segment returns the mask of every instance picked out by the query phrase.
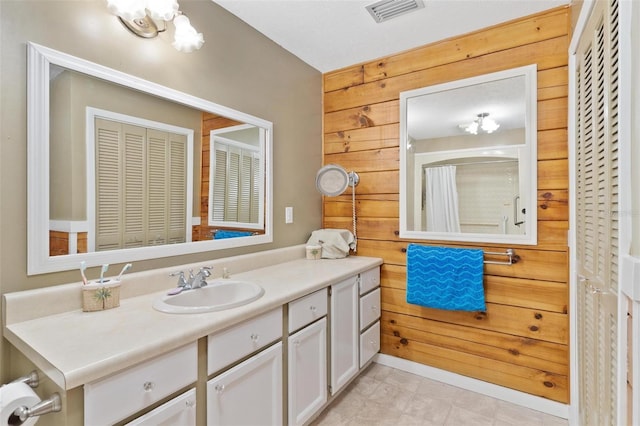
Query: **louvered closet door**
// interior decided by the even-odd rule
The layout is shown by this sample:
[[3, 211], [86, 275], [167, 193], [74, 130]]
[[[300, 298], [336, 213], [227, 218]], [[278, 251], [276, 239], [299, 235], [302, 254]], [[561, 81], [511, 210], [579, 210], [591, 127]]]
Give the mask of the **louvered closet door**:
[[187, 178], [187, 154], [186, 150], [187, 142], [187, 137], [183, 135], [169, 134], [169, 165], [168, 169], [169, 173], [168, 210], [168, 238], [170, 244], [186, 242], [186, 238], [187, 190], [186, 186]]
[[119, 122], [97, 118], [95, 122], [96, 138], [96, 251], [186, 242], [187, 234], [186, 222], [187, 200], [186, 176], [187, 170], [187, 137]]
[[618, 234], [618, 110], [617, 106], [618, 44], [618, 13], [617, 2], [597, 1], [586, 29], [581, 36], [576, 58], [576, 221], [578, 288], [578, 330], [580, 417], [580, 425], [617, 425], [617, 358]]
[[120, 123], [100, 119], [96, 119], [95, 146], [96, 203], [95, 207], [96, 229], [96, 251], [117, 249], [122, 247], [122, 238], [123, 230], [121, 204], [120, 198], [122, 183], [122, 167], [121, 150], [124, 143], [124, 138]]
[[123, 203], [121, 207], [123, 212], [122, 218], [124, 231], [123, 242], [123, 248], [143, 247], [145, 243], [145, 206], [144, 199], [145, 189], [144, 185], [146, 149], [146, 129], [137, 126], [122, 124], [122, 128], [125, 144], [122, 157], [123, 177]]
[[147, 195], [147, 245], [162, 245], [167, 244], [167, 219], [168, 201], [166, 196], [169, 184], [167, 175], [168, 167], [168, 133], [149, 129], [147, 133], [148, 158], [147, 167], [147, 186], [148, 190]]

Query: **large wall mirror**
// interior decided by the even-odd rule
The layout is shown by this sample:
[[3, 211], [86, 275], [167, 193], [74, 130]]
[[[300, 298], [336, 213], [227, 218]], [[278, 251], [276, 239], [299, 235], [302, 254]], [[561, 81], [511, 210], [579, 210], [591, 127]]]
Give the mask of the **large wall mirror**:
[[[30, 42], [28, 49], [28, 275], [78, 268], [82, 260], [89, 266], [186, 254], [272, 242], [272, 123], [250, 115]], [[60, 254], [52, 249], [57, 233], [65, 236], [70, 251]], [[210, 197], [208, 204], [202, 202], [201, 193]]]
[[400, 236], [404, 238], [495, 243], [537, 244], [536, 194], [537, 190], [537, 157], [536, 140], [537, 124], [536, 65], [531, 65], [400, 93]]

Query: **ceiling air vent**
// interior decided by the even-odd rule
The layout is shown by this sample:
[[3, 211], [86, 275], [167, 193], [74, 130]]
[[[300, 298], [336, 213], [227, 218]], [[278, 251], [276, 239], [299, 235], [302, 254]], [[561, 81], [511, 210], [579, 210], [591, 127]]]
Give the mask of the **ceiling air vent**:
[[394, 18], [409, 12], [424, 8], [424, 4], [422, 0], [383, 0], [366, 6], [366, 8], [376, 22], [380, 23]]

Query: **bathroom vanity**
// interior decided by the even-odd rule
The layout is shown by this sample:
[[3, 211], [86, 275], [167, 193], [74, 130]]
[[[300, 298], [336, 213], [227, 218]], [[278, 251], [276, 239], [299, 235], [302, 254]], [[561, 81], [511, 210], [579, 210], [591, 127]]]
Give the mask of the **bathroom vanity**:
[[[98, 312], [81, 312], [80, 283], [4, 295], [5, 336], [26, 362], [39, 370], [62, 397], [63, 411], [40, 418], [41, 425], [118, 424], [152, 425], [165, 424], [290, 424], [303, 424], [314, 418], [372, 359], [380, 347], [380, 259], [354, 256], [341, 259], [304, 260], [304, 245], [217, 260], [207, 263], [131, 274], [123, 279], [120, 307]], [[265, 290], [262, 297], [246, 305], [215, 312], [192, 314], [168, 314], [153, 309], [153, 302], [176, 284], [168, 275], [178, 269], [194, 269], [211, 265], [216, 279], [225, 267], [234, 279], [256, 283]]]

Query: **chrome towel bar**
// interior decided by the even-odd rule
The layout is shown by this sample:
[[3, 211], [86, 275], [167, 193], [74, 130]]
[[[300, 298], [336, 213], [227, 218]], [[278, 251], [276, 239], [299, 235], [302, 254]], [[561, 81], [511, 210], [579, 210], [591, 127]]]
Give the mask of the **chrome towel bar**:
[[[507, 256], [509, 260], [502, 261], [484, 260], [484, 264], [506, 265], [510, 266], [516, 263], [520, 260], [520, 256], [516, 255], [514, 249], [506, 249], [505, 252], [484, 252], [485, 255], [500, 256]], [[408, 250], [404, 247], [400, 250], [404, 253]]]
[[509, 258], [505, 261], [497, 261], [485, 260], [484, 263], [487, 264], [508, 265], [512, 265], [516, 263], [520, 260], [520, 256], [516, 255], [514, 249], [508, 249], [504, 252], [485, 252], [485, 255], [506, 256]]

